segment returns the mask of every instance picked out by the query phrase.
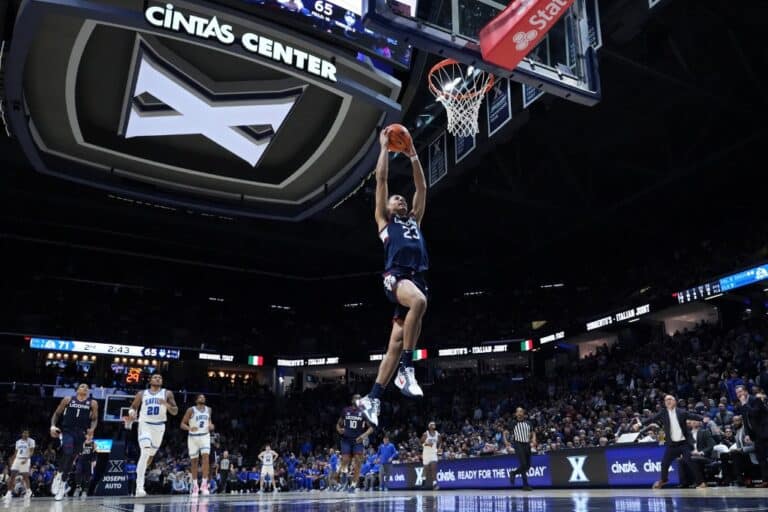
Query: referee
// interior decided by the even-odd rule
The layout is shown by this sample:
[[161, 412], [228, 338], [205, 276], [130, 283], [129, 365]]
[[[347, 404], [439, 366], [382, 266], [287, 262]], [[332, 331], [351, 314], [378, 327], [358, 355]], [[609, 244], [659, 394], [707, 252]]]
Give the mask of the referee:
[[536, 440], [534, 428], [531, 422], [526, 419], [525, 409], [521, 407], [517, 407], [515, 414], [515, 418], [512, 423], [510, 429], [514, 449], [519, 461], [519, 467], [510, 474], [510, 483], [514, 488], [516, 475], [521, 475], [523, 485], [522, 490], [527, 491], [532, 490], [528, 483], [528, 478], [527, 474], [531, 465], [531, 447], [536, 445]]

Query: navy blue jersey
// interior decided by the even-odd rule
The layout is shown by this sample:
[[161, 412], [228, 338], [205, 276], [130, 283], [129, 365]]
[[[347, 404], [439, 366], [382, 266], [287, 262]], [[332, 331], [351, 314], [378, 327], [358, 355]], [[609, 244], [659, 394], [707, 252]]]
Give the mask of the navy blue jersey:
[[389, 271], [394, 269], [403, 270], [409, 270], [415, 272], [423, 272], [427, 270], [429, 265], [425, 241], [417, 221], [412, 216], [400, 217], [394, 214], [379, 235], [385, 247], [385, 270]]
[[352, 406], [348, 406], [342, 412], [342, 416], [344, 432], [343, 437], [349, 439], [355, 439], [365, 432], [365, 422], [363, 417], [359, 408]]
[[91, 401], [90, 397], [81, 401], [76, 399], [76, 397], [72, 397], [64, 410], [62, 422], [62, 430], [73, 432], [83, 432], [90, 427]]

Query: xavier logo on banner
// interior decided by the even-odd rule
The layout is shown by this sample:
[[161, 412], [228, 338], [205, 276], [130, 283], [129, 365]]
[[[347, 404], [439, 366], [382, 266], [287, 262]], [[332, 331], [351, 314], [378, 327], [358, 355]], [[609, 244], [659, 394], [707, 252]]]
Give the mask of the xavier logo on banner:
[[418, 467], [414, 468], [416, 475], [415, 486], [418, 487], [422, 486], [424, 481], [424, 467]]
[[458, 163], [468, 156], [476, 147], [476, 135], [466, 137], [462, 137], [458, 136], [454, 137], [455, 151], [455, 162]]
[[525, 109], [533, 103], [539, 98], [544, 95], [544, 91], [528, 85], [524, 84], [522, 88], [523, 93], [523, 108]]
[[447, 174], [447, 165], [446, 140], [446, 132], [443, 132], [436, 140], [429, 145], [428, 149], [429, 153], [428, 166], [428, 173], [429, 185], [432, 186], [435, 184]]
[[257, 92], [238, 94], [236, 101], [228, 98], [231, 94], [199, 94], [204, 87], [180, 73], [174, 72], [171, 66], [162, 64], [161, 60], [151, 55], [143, 43], [133, 72], [134, 79], [128, 82], [132, 85], [125, 108], [128, 114], [121, 131], [126, 138], [151, 136], [202, 135], [255, 167], [271, 142], [275, 134], [285, 121], [302, 92], [295, 89], [273, 93]]
[[109, 459], [104, 473], [99, 480], [95, 490], [95, 495], [100, 496], [126, 496], [132, 493], [130, 479], [125, 467], [125, 443], [121, 441], [114, 441], [109, 455]]
[[573, 469], [570, 477], [569, 478], [569, 482], [589, 482], [589, 479], [585, 473], [583, 468], [587, 458], [586, 456], [575, 456], [573, 457], [567, 457], [567, 459]]
[[487, 105], [488, 137], [490, 137], [506, 124], [512, 119], [512, 111], [510, 97], [510, 82], [506, 79], [502, 79], [497, 81], [494, 86], [488, 94]]

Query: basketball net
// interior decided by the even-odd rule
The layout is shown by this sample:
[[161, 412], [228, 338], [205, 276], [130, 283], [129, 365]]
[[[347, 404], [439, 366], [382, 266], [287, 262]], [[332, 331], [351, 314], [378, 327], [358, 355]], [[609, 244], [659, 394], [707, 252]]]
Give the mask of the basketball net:
[[494, 75], [481, 69], [463, 65], [453, 59], [445, 59], [433, 66], [429, 73], [429, 90], [447, 111], [447, 131], [456, 137], [468, 137], [473, 136], [479, 132], [479, 110], [483, 99], [488, 91], [494, 86]]

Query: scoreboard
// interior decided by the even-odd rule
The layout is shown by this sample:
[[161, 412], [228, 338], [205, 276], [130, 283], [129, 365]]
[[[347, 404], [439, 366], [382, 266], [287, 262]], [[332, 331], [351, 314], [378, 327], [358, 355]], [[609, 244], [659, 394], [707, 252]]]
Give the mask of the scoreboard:
[[721, 295], [722, 294], [735, 289], [745, 287], [768, 279], [768, 264], [763, 264], [750, 268], [712, 280], [694, 287], [679, 291], [673, 294], [673, 297], [677, 298], [679, 304], [683, 304]]
[[392, 37], [379, 34], [363, 26], [363, 19], [366, 0], [219, 0], [222, 4], [282, 23], [287, 23], [296, 28], [308, 30], [317, 35], [347, 45], [376, 58], [397, 66], [402, 69], [406, 69], [411, 65], [412, 47]]

